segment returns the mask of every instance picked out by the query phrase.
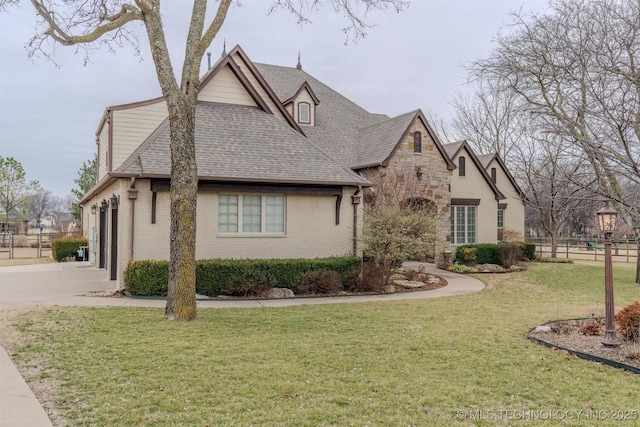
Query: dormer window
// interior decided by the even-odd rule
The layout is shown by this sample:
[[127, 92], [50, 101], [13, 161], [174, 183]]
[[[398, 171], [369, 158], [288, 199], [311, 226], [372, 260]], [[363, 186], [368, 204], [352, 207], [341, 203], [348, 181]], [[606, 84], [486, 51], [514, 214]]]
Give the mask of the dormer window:
[[310, 116], [310, 104], [309, 104], [305, 102], [302, 102], [298, 104], [298, 122], [302, 124], [309, 124], [311, 123]]

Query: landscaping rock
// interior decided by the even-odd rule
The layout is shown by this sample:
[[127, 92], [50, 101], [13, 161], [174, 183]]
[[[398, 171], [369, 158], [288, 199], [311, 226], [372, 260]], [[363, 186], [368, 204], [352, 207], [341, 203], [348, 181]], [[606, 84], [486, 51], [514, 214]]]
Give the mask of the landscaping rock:
[[404, 288], [411, 289], [420, 288], [424, 286], [423, 282], [412, 281], [406, 280], [395, 280], [393, 283]]
[[551, 332], [552, 328], [549, 326], [537, 326], [534, 330], [534, 332]]
[[388, 293], [395, 293], [395, 287], [392, 285], [385, 285], [383, 288], [383, 292]]
[[494, 264], [480, 264], [475, 267], [478, 269], [478, 272], [489, 273], [499, 273], [507, 271], [502, 267], [498, 265]]
[[408, 280], [408, 278], [404, 275], [397, 272], [390, 275], [389, 280], [392, 283], [396, 281], [397, 280]]
[[293, 291], [291, 289], [285, 288], [273, 288], [266, 292], [265, 297], [265, 298], [274, 299], [292, 298], [295, 296]]

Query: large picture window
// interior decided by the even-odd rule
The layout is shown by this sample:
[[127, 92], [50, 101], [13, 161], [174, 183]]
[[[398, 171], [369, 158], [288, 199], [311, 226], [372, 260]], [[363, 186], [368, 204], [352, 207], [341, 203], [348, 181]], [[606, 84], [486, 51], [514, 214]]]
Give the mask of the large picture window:
[[284, 233], [285, 215], [285, 197], [282, 195], [219, 195], [218, 218], [218, 229], [220, 233]]
[[452, 244], [467, 244], [476, 243], [476, 230], [477, 208], [476, 206], [451, 206], [451, 240]]

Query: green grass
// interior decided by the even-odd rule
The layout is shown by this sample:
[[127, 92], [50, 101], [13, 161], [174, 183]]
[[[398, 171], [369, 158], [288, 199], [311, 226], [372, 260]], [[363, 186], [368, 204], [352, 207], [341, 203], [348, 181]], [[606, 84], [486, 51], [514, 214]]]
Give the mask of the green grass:
[[[429, 300], [251, 309], [199, 309], [197, 321], [186, 323], [164, 321], [162, 310], [129, 308], [42, 308], [5, 319], [0, 336], [16, 362], [24, 366], [40, 365], [41, 369], [30, 381], [47, 381], [60, 385], [52, 402], [71, 425], [236, 426], [330, 426], [557, 425], [561, 416], [566, 425], [619, 425], [620, 421], [587, 419], [597, 411], [628, 410], [640, 418], [640, 378], [636, 375], [572, 357], [529, 342], [525, 334], [533, 327], [554, 319], [582, 317], [604, 312], [603, 266], [580, 264], [531, 264], [527, 272], [476, 276], [488, 285], [481, 293]], [[614, 272], [617, 310], [640, 297], [640, 287], [633, 284], [634, 266], [616, 264]], [[555, 411], [551, 420], [517, 420], [522, 413], [512, 412], [500, 419], [499, 411]], [[459, 419], [458, 412], [483, 411], [484, 420]], [[18, 329], [18, 337], [7, 332]]]

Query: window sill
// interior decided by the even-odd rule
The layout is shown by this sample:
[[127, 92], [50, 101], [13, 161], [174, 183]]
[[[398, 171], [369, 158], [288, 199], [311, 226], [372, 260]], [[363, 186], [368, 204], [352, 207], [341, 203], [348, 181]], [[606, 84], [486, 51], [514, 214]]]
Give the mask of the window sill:
[[221, 238], [283, 238], [287, 237], [286, 233], [243, 233], [237, 232], [239, 233], [218, 233], [216, 237]]

